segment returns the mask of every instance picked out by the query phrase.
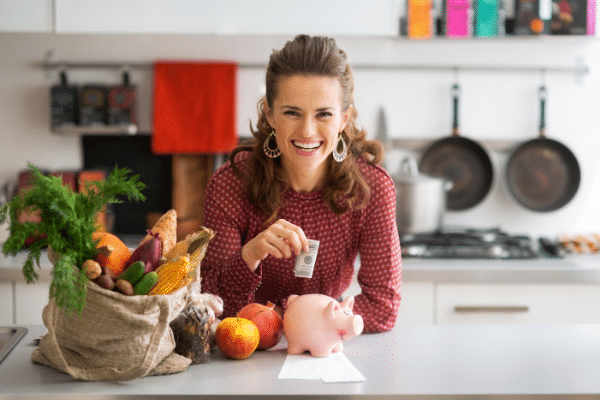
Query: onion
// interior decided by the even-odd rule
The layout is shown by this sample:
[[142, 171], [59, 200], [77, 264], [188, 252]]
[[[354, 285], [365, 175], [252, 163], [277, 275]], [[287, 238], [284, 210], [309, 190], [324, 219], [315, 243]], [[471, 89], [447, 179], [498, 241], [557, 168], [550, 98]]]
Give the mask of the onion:
[[149, 230], [146, 231], [151, 238], [142, 242], [131, 255], [127, 263], [128, 266], [137, 261], [142, 261], [145, 265], [145, 273], [156, 270], [159, 265], [160, 259], [162, 255], [162, 244], [160, 239], [158, 233], [153, 233]]

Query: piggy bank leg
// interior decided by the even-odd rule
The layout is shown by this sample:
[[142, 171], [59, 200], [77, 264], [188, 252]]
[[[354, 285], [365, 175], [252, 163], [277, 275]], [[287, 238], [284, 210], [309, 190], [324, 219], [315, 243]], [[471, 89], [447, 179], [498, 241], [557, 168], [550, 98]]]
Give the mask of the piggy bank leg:
[[302, 354], [302, 353], [307, 350], [303, 347], [296, 345], [288, 345], [287, 352], [289, 354], [295, 355]]
[[343, 343], [339, 342], [341, 343], [336, 344], [332, 349], [333, 354], [334, 353], [341, 352], [343, 351]]
[[311, 356], [318, 358], [326, 358], [330, 356], [332, 352], [332, 349], [312, 349], [311, 351], [310, 349]]

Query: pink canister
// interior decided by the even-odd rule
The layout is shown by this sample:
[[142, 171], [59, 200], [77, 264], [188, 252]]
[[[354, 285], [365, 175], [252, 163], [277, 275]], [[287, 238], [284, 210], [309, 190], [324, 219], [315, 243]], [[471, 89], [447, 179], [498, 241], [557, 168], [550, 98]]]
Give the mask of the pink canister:
[[473, 14], [471, 0], [446, 0], [446, 36], [452, 38], [464, 38], [472, 36], [472, 25], [473, 21], [472, 14]]

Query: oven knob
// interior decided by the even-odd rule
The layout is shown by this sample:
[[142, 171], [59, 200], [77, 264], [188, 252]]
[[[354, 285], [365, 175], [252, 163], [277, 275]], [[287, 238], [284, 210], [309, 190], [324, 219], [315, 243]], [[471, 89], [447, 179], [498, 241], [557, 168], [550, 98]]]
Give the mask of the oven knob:
[[488, 249], [488, 255], [492, 258], [507, 258], [508, 256], [507, 252], [502, 246], [498, 244], [493, 244], [495, 245], [491, 245]]

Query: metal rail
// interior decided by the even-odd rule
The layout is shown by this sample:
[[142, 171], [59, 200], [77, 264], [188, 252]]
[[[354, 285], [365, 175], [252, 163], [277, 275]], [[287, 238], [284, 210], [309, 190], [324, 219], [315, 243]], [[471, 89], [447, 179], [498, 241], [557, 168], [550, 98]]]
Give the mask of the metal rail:
[[[444, 71], [499, 72], [551, 73], [568, 73], [575, 74], [579, 82], [589, 72], [589, 68], [583, 58], [579, 58], [574, 66], [553, 66], [501, 65], [443, 65], [421, 64], [377, 64], [373, 63], [363, 64], [358, 63], [352, 65], [352, 69], [359, 70], [388, 71], [402, 70], [423, 71]], [[48, 52], [44, 61], [39, 66], [46, 70], [59, 69], [113, 69], [120, 70], [149, 69], [153, 67], [153, 62], [129, 62], [125, 61], [97, 62], [73, 61], [57, 61], [53, 60], [53, 52]], [[259, 63], [242, 63], [238, 63], [239, 69], [265, 69], [267, 64]]]

